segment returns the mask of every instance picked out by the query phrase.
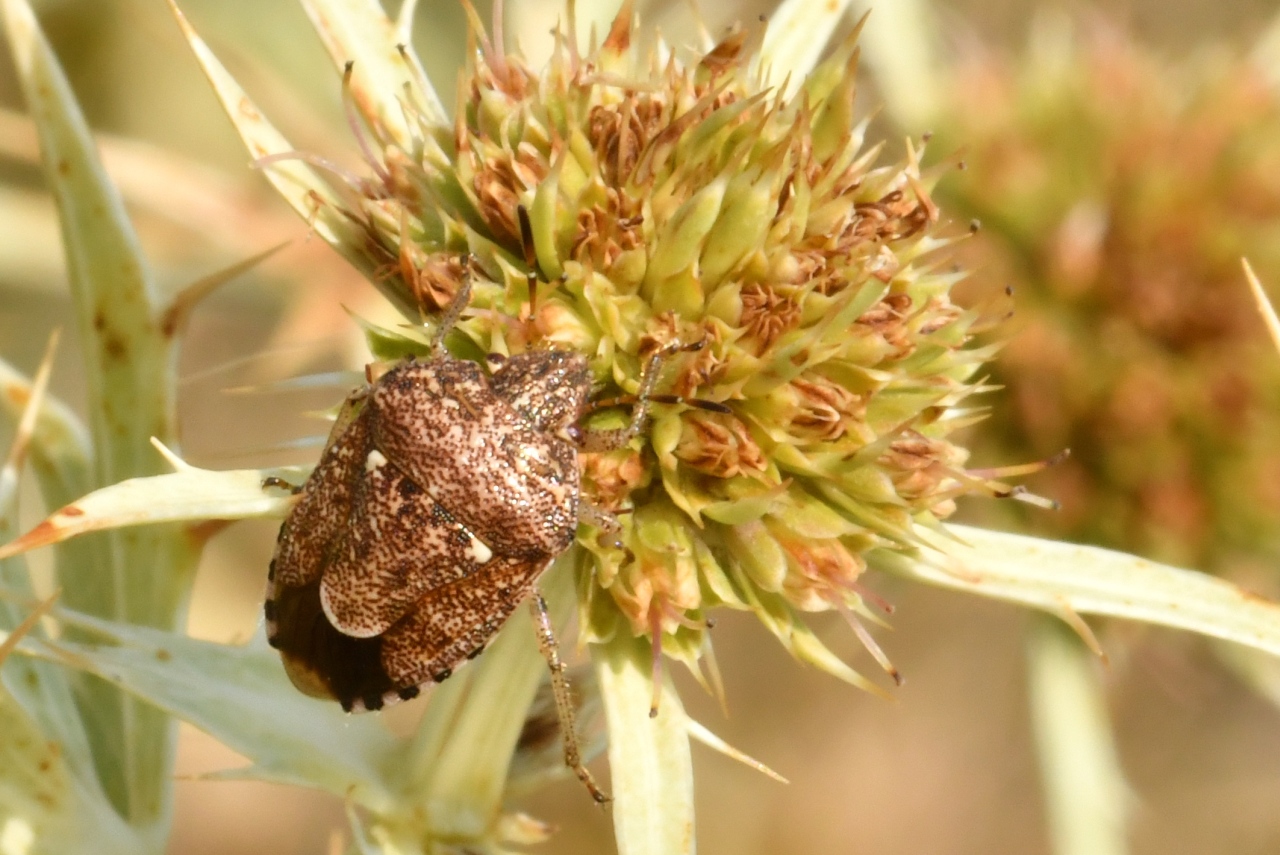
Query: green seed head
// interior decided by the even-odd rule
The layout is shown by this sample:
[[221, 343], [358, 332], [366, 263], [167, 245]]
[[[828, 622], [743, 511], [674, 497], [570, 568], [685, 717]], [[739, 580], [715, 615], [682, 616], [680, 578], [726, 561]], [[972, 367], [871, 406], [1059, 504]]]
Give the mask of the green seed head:
[[[961, 475], [965, 453], [945, 438], [986, 352], [970, 347], [972, 316], [947, 297], [956, 275], [935, 271], [925, 256], [947, 242], [933, 234], [939, 216], [913, 149], [902, 163], [879, 164], [878, 149], [863, 149], [864, 124], [854, 115], [856, 50], [848, 42], [790, 98], [760, 86], [752, 38], [740, 31], [700, 57], [633, 46], [630, 10], [625, 7], [598, 48], [581, 55], [565, 36], [540, 75], [484, 41], [462, 81], [452, 129], [419, 122], [418, 147], [409, 152], [381, 133], [383, 182], [351, 214], [366, 225], [367, 251], [380, 258], [388, 286], [432, 314], [457, 294], [463, 252], [475, 254], [480, 272], [450, 348], [465, 356], [564, 346], [587, 354], [601, 396], [636, 394], [647, 358], [672, 342], [703, 345], [665, 360], [656, 392], [720, 403], [728, 412], [655, 401], [647, 427], [628, 449], [582, 456], [582, 496], [620, 521], [618, 534], [584, 529], [578, 540], [583, 627], [588, 640], [659, 632], [667, 652], [694, 659], [701, 648], [702, 616], [714, 604], [753, 608], [786, 640], [798, 610], [861, 608], [858, 580], [871, 549], [913, 550], [915, 525], [946, 517], [970, 480]], [[622, 427], [630, 417], [625, 406], [589, 414], [584, 429]], [[522, 239], [520, 207], [528, 212], [532, 245]]]

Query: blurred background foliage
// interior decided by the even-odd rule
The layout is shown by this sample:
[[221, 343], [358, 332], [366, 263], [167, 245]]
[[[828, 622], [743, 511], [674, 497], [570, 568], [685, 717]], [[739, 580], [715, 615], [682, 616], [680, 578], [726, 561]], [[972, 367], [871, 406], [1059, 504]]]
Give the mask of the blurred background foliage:
[[[984, 225], [956, 254], [975, 273], [967, 289], [993, 316], [1014, 308], [994, 378], [1010, 391], [990, 397], [994, 416], [974, 433], [976, 466], [1022, 462], [1072, 447], [1073, 459], [1031, 480], [1030, 487], [1065, 503], [1057, 515], [969, 501], [968, 518], [1111, 546], [1217, 572], [1275, 596], [1280, 500], [1280, 359], [1267, 347], [1236, 264], [1248, 253], [1265, 284], [1280, 289], [1280, 79], [1265, 76], [1257, 48], [1275, 10], [1264, 0], [1131, 0], [1105, 8], [968, 0], [935, 6], [940, 37], [929, 161], [956, 155], [968, 168], [943, 180], [937, 197], [959, 230], [972, 217]], [[692, 685], [683, 694], [693, 716], [793, 780], [786, 788], [717, 757], [699, 758], [698, 807], [704, 853], [1048, 853], [1027, 709], [1022, 610], [883, 580], [871, 581], [899, 609], [884, 645], [909, 681], [892, 705], [800, 668], [745, 616], [726, 615], [715, 633], [729, 704], [728, 717]], [[308, 461], [315, 449], [278, 450], [323, 429], [305, 414], [332, 405], [341, 388], [295, 389], [274, 385], [293, 376], [360, 365], [363, 345], [343, 306], [369, 318], [388, 317], [381, 300], [273, 196], [249, 164], [162, 3], [152, 0], [50, 0], [35, 7], [95, 130], [161, 281], [175, 287], [288, 239], [291, 246], [214, 297], [195, 317], [181, 360], [183, 454], [196, 465], [223, 468]], [[1252, 853], [1280, 852], [1280, 736], [1276, 710], [1223, 668], [1204, 642], [1171, 632], [1114, 624], [1105, 637], [1110, 710], [1132, 794], [1133, 853]], [[222, 58], [298, 146], [355, 167], [336, 75], [294, 2], [190, 0], [181, 5]], [[0, 342], [14, 364], [32, 370], [50, 329], [70, 322], [55, 213], [43, 186], [7, 56], [0, 63]], [[174, 853], [325, 852], [343, 824], [341, 804], [326, 796], [257, 783], [197, 779], [241, 761], [207, 737], [183, 727]], [[247, 637], [255, 628], [274, 524], [243, 522], [214, 539], [201, 568], [189, 621], [195, 636], [225, 641]], [[564, 829], [547, 851], [610, 851], [609, 821], [568, 781], [527, 806]], [[465, 48], [462, 10], [454, 0], [423, 0], [417, 17], [420, 52], [446, 101]], [[508, 29], [535, 56], [561, 3], [511, 2]], [[641, 10], [676, 41], [691, 28], [687, 3], [670, 0]], [[770, 3], [746, 2], [703, 9], [710, 32], [768, 11]], [[77, 401], [74, 343], [64, 340], [53, 383], [64, 400]], [[863, 654], [835, 616], [820, 624], [825, 642], [857, 662]], [[871, 133], [899, 147], [902, 129], [891, 103]], [[863, 107], [884, 101], [870, 72]], [[388, 716], [408, 728], [413, 704]]]

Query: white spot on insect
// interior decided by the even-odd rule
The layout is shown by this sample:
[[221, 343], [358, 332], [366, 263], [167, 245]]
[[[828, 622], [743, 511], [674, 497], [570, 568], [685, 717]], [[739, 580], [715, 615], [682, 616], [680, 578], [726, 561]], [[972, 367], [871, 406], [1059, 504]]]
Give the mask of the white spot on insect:
[[373, 449], [367, 454], [365, 468], [366, 472], [371, 473], [388, 462], [386, 457], [377, 449]]
[[479, 565], [485, 564], [492, 558], [493, 554], [491, 548], [473, 535], [470, 535], [470, 540], [466, 550], [467, 557]]
[[541, 447], [530, 445], [524, 445], [518, 449], [513, 461], [516, 469], [520, 474], [537, 473], [544, 473], [551, 468], [551, 461], [545, 450]]

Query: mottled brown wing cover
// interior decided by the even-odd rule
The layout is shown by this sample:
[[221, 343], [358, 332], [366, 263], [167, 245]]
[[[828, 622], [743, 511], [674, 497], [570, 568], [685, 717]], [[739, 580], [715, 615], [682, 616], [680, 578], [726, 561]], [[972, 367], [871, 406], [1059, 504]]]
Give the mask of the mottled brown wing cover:
[[[377, 411], [374, 444], [473, 532], [479, 534], [496, 553], [511, 556], [545, 557], [558, 555], [570, 546], [577, 526], [578, 480], [576, 447], [539, 429], [527, 412], [518, 411], [508, 399], [497, 396], [477, 363], [450, 359], [423, 363], [409, 363], [384, 376], [372, 391], [372, 404]], [[505, 373], [529, 363], [556, 366], [563, 354], [544, 351], [531, 360], [512, 359], [493, 379], [499, 387]], [[538, 383], [561, 379], [560, 376], [523, 378], [535, 393], [547, 394]]]
[[337, 699], [346, 709], [376, 709], [388, 702], [417, 695], [421, 683], [446, 679], [459, 662], [478, 654], [529, 591], [552, 557], [567, 548], [577, 520], [576, 453], [571, 446], [530, 430], [505, 401], [492, 394], [487, 379], [473, 363], [450, 360], [403, 364], [384, 375], [368, 394], [350, 399], [347, 407], [364, 406], [326, 450], [282, 528], [270, 569], [266, 611], [268, 639], [281, 653], [290, 679], [306, 694]]

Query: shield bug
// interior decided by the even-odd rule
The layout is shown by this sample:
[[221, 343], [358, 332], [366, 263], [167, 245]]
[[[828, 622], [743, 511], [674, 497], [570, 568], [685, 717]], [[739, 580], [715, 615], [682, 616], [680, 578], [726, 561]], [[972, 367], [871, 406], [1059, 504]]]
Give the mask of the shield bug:
[[[586, 358], [576, 352], [537, 349], [502, 359], [490, 376], [478, 363], [450, 357], [440, 343], [467, 301], [470, 276], [464, 276], [460, 291], [438, 329], [430, 358], [401, 361], [347, 397], [320, 459], [281, 528], [271, 563], [264, 609], [268, 641], [280, 651], [289, 678], [305, 694], [336, 700], [348, 711], [372, 710], [419, 695], [423, 685], [444, 680], [461, 664], [478, 655], [523, 600], [532, 602], [540, 646], [549, 663], [560, 712], [570, 712], [568, 687], [536, 581], [556, 557], [571, 546], [581, 517], [608, 524], [607, 516], [587, 507], [579, 493], [578, 452], [620, 448], [638, 432], [649, 400], [677, 400], [651, 394], [661, 356], [684, 347], [678, 343], [648, 358], [629, 426], [611, 431], [582, 431], [576, 425], [588, 407], [592, 379]], [[566, 759], [597, 800], [606, 800], [579, 761], [571, 721], [562, 721]]]

